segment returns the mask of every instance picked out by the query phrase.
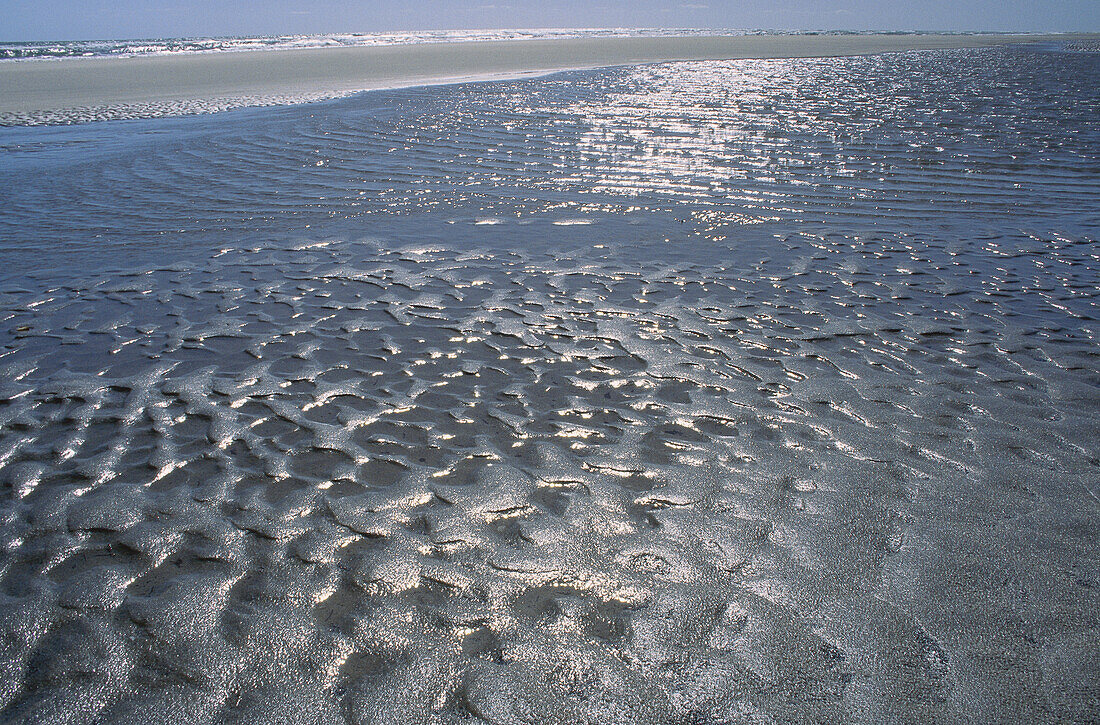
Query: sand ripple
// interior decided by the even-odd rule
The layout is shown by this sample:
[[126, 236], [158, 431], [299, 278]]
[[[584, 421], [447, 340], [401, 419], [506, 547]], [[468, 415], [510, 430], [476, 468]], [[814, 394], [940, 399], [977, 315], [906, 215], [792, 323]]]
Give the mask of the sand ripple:
[[[825, 240], [792, 238], [782, 245], [790, 253], [819, 255], [813, 270], [781, 275], [763, 257], [745, 267], [629, 263], [588, 249], [551, 258], [523, 253], [364, 249], [352, 244], [234, 251], [183, 270], [149, 269], [47, 297], [9, 299], [3, 308], [20, 350], [4, 357], [2, 474], [9, 491], [3, 619], [10, 637], [8, 713], [39, 717], [95, 706], [111, 721], [149, 711], [247, 719], [308, 707], [322, 720], [448, 711], [508, 720], [690, 717], [692, 713], [840, 719], [853, 688], [877, 686], [878, 708], [899, 697], [943, 713], [952, 694], [946, 644], [909, 612], [915, 595], [926, 618], [950, 620], [971, 601], [942, 595], [976, 576], [1020, 587], [1032, 577], [1053, 585], [1065, 614], [1050, 613], [1049, 602], [991, 593], [986, 617], [1019, 624], [986, 636], [1008, 649], [1031, 631], [1017, 611], [1062, 621], [1090, 593], [1048, 548], [1092, 529], [1064, 530], [1064, 506], [1095, 506], [1096, 356], [1074, 342], [1080, 321], [1059, 329], [1005, 325], [1016, 313], [995, 295], [934, 291], [919, 277], [882, 284], [884, 262], [849, 270], [892, 245], [872, 244], [855, 254]], [[952, 563], [929, 602], [909, 578], [929, 550]], [[992, 532], [1020, 546], [1010, 563], [982, 556]], [[148, 702], [111, 702], [135, 681], [157, 685]], [[980, 653], [962, 651], [952, 665], [964, 671]], [[1049, 300], [1074, 298], [1048, 277]]]

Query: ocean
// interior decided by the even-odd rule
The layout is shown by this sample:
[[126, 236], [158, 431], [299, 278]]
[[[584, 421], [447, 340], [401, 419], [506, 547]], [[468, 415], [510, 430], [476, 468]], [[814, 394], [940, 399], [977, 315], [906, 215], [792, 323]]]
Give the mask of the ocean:
[[[755, 35], [866, 35], [865, 31], [814, 31], [700, 28], [535, 28], [531, 29], [460, 30], [346, 33], [298, 35], [162, 38], [116, 40], [0, 41], [0, 60], [41, 60], [83, 57], [133, 57], [151, 55], [174, 55], [196, 53], [392, 45], [450, 42], [595, 38], [734, 36]], [[959, 32], [951, 34], [964, 36], [984, 34], [971, 32]], [[920, 35], [914, 32], [898, 32], [893, 35]]]
[[814, 59], [686, 62], [560, 73], [542, 78], [378, 91], [318, 103], [169, 118], [0, 129], [0, 717], [4, 722], [587, 722], [591, 723], [1090, 722], [1100, 718], [1100, 348], [1100, 55], [1090, 46], [1045, 45]]

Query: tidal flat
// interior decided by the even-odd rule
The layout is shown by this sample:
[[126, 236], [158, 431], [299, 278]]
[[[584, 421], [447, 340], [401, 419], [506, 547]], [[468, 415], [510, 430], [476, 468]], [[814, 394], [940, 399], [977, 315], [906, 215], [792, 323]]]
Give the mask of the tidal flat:
[[26, 723], [238, 722], [243, 723], [1090, 723], [1100, 718], [1100, 317], [1100, 56], [1094, 43], [1053, 43], [820, 58], [701, 60], [562, 72], [545, 77], [376, 91], [323, 102], [207, 115], [0, 129], [0, 721]]

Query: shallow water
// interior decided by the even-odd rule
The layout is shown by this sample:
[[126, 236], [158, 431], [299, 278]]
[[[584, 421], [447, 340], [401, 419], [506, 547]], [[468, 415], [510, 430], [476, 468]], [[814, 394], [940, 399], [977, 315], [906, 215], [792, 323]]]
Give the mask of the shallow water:
[[517, 81], [374, 93], [328, 103], [199, 117], [0, 131], [3, 268], [0, 272], [0, 632], [0, 719], [11, 721], [455, 722], [1088, 722], [1100, 716], [1099, 388], [1097, 311], [1100, 150], [1098, 54], [1052, 48], [918, 53], [843, 59], [678, 63]]

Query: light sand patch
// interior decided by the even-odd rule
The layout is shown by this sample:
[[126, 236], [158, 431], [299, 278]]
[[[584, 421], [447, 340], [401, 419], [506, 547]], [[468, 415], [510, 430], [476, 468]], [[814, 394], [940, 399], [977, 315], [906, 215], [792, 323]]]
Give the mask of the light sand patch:
[[1094, 35], [867, 35], [588, 38], [303, 49], [280, 51], [202, 54], [123, 58], [83, 58], [52, 62], [0, 62], [0, 125], [72, 123], [93, 120], [202, 113], [241, 107], [314, 101], [366, 90], [541, 74], [561, 70], [684, 60], [719, 60], [749, 58], [825, 57], [923, 49], [943, 49], [1058, 40], [1096, 39]]

